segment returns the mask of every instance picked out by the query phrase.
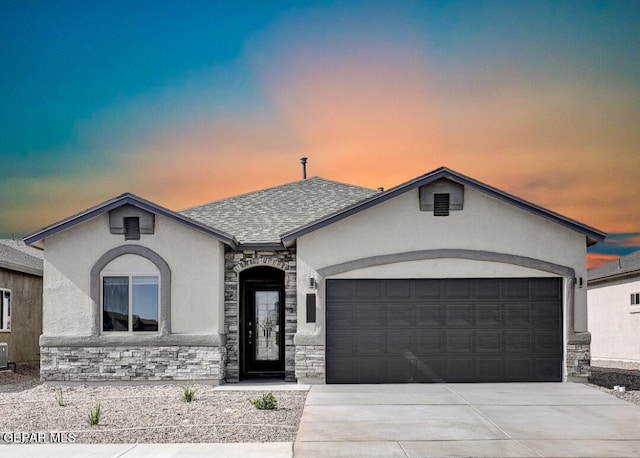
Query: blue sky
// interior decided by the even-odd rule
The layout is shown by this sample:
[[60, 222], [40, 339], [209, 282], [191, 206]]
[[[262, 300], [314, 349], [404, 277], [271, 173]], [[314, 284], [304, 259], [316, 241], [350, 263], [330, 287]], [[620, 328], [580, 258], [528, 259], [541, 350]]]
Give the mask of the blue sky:
[[107, 2], [0, 0], [0, 158], [5, 166], [5, 179], [0, 182], [0, 236], [22, 235], [128, 190], [174, 210], [299, 178], [299, 157], [308, 155], [310, 174], [371, 187], [392, 186], [444, 165], [560, 213], [613, 234], [608, 242], [594, 247], [592, 258], [610, 259], [640, 248], [640, 214], [635, 210], [640, 187], [640, 1], [624, 1], [221, 2], [115, 1]]

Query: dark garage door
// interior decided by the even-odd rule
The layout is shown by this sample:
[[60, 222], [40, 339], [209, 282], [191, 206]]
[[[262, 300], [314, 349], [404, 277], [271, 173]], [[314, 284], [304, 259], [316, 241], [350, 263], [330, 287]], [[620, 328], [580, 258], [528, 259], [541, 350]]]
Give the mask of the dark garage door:
[[490, 279], [327, 280], [326, 307], [327, 329], [326, 354], [328, 383], [473, 382], [542, 381], [560, 381], [562, 362], [562, 289], [561, 278], [539, 278], [521, 279]]

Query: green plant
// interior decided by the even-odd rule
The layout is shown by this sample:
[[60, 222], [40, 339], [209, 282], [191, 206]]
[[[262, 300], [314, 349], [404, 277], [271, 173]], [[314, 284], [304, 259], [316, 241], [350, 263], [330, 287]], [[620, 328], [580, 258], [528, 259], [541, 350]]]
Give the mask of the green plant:
[[185, 402], [191, 402], [196, 399], [195, 394], [195, 389], [191, 386], [183, 386], [182, 389], [182, 400]]
[[277, 410], [277, 400], [273, 394], [270, 392], [262, 395], [261, 397], [251, 400], [251, 402], [257, 409], [262, 410]]
[[65, 404], [63, 397], [63, 392], [62, 388], [59, 388], [54, 395], [58, 405], [62, 407], [66, 405]]
[[101, 408], [100, 403], [98, 403], [93, 407], [91, 408], [87, 419], [87, 423], [90, 425], [98, 425], [100, 420], [101, 412]]

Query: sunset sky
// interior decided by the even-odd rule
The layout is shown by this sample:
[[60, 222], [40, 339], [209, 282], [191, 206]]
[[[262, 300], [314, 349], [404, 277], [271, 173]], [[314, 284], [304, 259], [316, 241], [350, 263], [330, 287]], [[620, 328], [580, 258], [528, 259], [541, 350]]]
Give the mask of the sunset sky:
[[590, 264], [640, 249], [640, 1], [360, 1], [223, 2], [209, 1], [63, 1], [0, 0], [0, 217], [0, 236], [22, 235], [127, 191], [175, 210], [235, 194], [300, 179], [300, 156], [309, 156], [309, 174], [370, 187], [391, 187], [443, 165], [611, 234], [607, 241], [590, 250]]

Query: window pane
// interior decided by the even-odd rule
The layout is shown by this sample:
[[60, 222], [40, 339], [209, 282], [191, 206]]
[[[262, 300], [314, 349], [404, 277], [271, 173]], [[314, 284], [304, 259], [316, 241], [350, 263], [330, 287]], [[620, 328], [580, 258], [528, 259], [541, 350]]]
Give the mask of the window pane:
[[152, 276], [135, 276], [133, 280], [132, 300], [133, 304], [132, 318], [133, 324], [133, 331], [158, 331], [158, 277]]
[[128, 277], [103, 277], [103, 331], [128, 331], [129, 327], [128, 324], [128, 285], [129, 281]]

